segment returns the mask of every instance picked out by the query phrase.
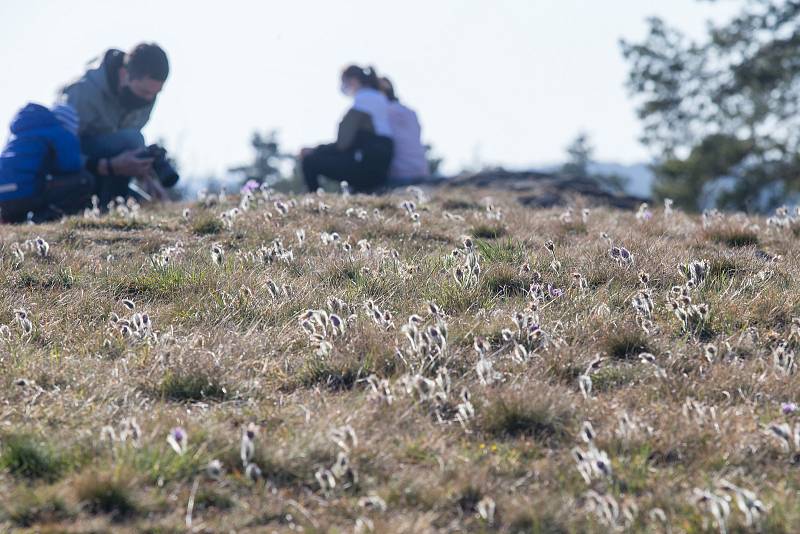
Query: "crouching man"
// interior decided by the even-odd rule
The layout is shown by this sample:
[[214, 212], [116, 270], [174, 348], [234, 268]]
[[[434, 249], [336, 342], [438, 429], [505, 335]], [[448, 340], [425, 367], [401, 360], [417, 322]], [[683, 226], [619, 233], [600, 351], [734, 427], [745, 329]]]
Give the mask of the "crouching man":
[[[174, 186], [179, 177], [166, 157], [166, 152], [156, 145], [146, 146], [141, 130], [148, 122], [156, 100], [169, 74], [169, 63], [165, 52], [157, 44], [141, 43], [127, 53], [115, 49], [107, 50], [98, 64], [93, 66], [78, 79], [62, 89], [62, 100], [76, 110], [80, 120], [79, 135], [82, 152], [86, 159], [86, 168], [96, 179], [96, 193], [100, 198], [101, 207], [118, 196], [128, 197], [133, 189], [146, 197], [152, 196], [162, 200], [166, 197], [164, 189]], [[130, 182], [133, 177], [141, 187], [136, 187]]]
[[95, 184], [93, 176], [83, 169], [78, 136], [78, 116], [69, 105], [60, 105], [50, 109], [36, 103], [29, 103], [18, 112], [11, 124], [8, 142], [0, 153], [0, 219], [4, 222], [40, 222], [56, 219], [64, 215], [77, 212], [90, 205]]

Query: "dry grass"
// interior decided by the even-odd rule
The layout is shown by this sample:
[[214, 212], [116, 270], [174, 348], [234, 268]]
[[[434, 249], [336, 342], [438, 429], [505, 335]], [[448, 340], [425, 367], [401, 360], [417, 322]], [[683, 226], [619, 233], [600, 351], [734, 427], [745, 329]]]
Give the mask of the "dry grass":
[[[233, 214], [239, 198], [72, 218], [58, 225], [3, 227], [0, 245], [0, 368], [0, 530], [101, 532], [108, 531], [194, 531], [557, 532], [716, 532], [795, 532], [800, 530], [800, 420], [781, 405], [800, 400], [794, 355], [800, 340], [800, 261], [796, 221], [714, 215], [704, 220], [660, 210], [640, 221], [634, 214], [598, 209], [583, 217], [520, 207], [501, 191], [492, 192], [493, 209], [473, 190], [423, 200], [406, 191], [393, 197], [261, 197]], [[622, 247], [633, 256], [612, 258], [611, 247]], [[681, 274], [677, 266], [706, 260]]]

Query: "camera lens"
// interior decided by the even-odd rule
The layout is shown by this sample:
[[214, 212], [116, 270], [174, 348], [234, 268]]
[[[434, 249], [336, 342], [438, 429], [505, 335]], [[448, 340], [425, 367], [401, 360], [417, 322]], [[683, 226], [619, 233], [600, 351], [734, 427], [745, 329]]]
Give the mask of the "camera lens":
[[154, 170], [163, 186], [168, 188], [174, 186], [179, 179], [179, 175], [166, 159], [162, 157], [157, 160], [154, 164]]

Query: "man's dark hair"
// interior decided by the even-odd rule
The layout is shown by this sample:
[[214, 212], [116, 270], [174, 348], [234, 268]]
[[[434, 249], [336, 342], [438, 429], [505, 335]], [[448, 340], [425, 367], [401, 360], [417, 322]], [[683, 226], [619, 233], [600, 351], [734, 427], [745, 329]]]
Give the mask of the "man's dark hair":
[[163, 82], [167, 79], [169, 72], [169, 62], [166, 54], [163, 49], [154, 43], [141, 43], [136, 46], [126, 55], [124, 65], [127, 69], [131, 79], [140, 79], [145, 77], [149, 77], [155, 80]]

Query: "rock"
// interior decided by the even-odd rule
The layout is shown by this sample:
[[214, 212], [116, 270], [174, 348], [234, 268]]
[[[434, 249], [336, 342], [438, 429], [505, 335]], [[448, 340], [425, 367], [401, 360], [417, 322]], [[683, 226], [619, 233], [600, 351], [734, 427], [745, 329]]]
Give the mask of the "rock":
[[451, 188], [456, 187], [497, 188], [516, 193], [519, 202], [526, 206], [542, 208], [572, 204], [577, 197], [581, 197], [591, 205], [603, 205], [623, 209], [637, 209], [642, 202], [646, 202], [648, 199], [608, 191], [595, 181], [589, 178], [563, 176], [533, 171], [509, 171], [501, 169], [483, 171], [473, 174], [463, 175], [450, 179], [437, 182], [429, 182], [424, 184]]

